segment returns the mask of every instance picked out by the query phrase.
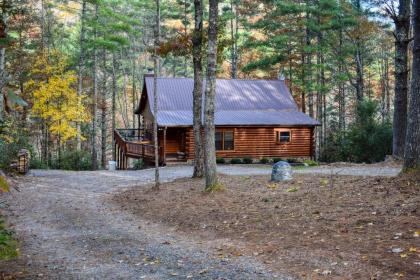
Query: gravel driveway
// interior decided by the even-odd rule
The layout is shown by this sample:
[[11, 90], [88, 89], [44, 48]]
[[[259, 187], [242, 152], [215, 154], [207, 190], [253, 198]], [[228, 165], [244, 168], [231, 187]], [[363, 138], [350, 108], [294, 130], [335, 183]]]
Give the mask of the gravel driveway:
[[[400, 167], [376, 166], [363, 165], [347, 166], [326, 166], [312, 167], [299, 167], [293, 170], [294, 173], [307, 174], [326, 174], [330, 175], [332, 173], [338, 175], [370, 176], [379, 176], [392, 177], [396, 176], [400, 173], [401, 169]], [[271, 174], [271, 166], [267, 165], [259, 165], [222, 165], [218, 167], [218, 171], [225, 174], [232, 175], [267, 175]]]
[[[0, 271], [11, 273], [20, 273], [17, 278], [34, 279], [292, 279], [284, 275], [278, 275], [265, 268], [263, 264], [247, 257], [237, 257], [233, 259], [219, 258], [216, 248], [229, 244], [230, 240], [216, 240], [205, 244], [190, 237], [179, 235], [175, 229], [141, 220], [107, 202], [107, 198], [114, 193], [132, 186], [143, 187], [154, 180], [154, 169], [138, 171], [112, 171], [78, 172], [50, 170], [46, 171], [36, 170], [21, 180], [20, 188], [22, 192], [13, 192], [4, 196], [9, 206], [6, 214], [21, 243], [21, 259], [17, 262], [0, 262]], [[219, 166], [219, 172], [227, 174], [238, 175], [269, 174], [271, 168], [262, 166], [227, 166]], [[192, 168], [188, 166], [173, 166], [160, 169], [162, 181], [168, 181], [192, 175]], [[359, 175], [381, 175], [392, 176], [398, 173], [398, 169], [375, 169], [369, 170], [363, 169], [351, 169]], [[320, 168], [299, 170], [295, 172], [331, 173], [330, 169]], [[345, 169], [339, 174], [347, 174], [350, 169]]]
[[[23, 272], [19, 278], [30, 279], [291, 279], [269, 272], [264, 265], [246, 257], [238, 257], [234, 259], [219, 259], [216, 248], [228, 244], [230, 240], [218, 240], [204, 244], [190, 237], [180, 236], [175, 229], [136, 219], [126, 212], [107, 202], [107, 197], [113, 193], [133, 185], [141, 187], [151, 181], [154, 175], [154, 170], [109, 172], [105, 171], [88, 172], [52, 171], [33, 170], [31, 174], [22, 180], [20, 193], [14, 192], [5, 196], [10, 208], [6, 213], [18, 238], [21, 242], [21, 259], [17, 262], [0, 262], [0, 271], [11, 273]], [[164, 182], [191, 175], [191, 168], [187, 166], [162, 168], [161, 177]]]

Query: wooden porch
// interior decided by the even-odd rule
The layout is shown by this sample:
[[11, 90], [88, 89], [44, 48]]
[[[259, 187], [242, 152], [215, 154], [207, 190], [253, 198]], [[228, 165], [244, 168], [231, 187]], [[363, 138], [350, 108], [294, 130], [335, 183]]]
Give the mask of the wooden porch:
[[[114, 157], [117, 163], [117, 169], [123, 170], [128, 168], [128, 158], [143, 159], [146, 164], [154, 164], [155, 160], [153, 138], [153, 134], [151, 129], [139, 128], [141, 129], [116, 129], [114, 132]], [[159, 154], [159, 165], [163, 166], [170, 162], [184, 162], [187, 160], [186, 147], [186, 128], [174, 128], [160, 127], [158, 130]]]
[[[117, 169], [123, 170], [128, 168], [128, 158], [141, 159], [145, 162], [150, 164], [154, 164], [155, 160], [155, 148], [152, 139], [152, 134], [150, 131], [143, 129], [116, 129], [114, 132], [114, 157], [117, 164]], [[163, 145], [158, 146], [159, 152], [159, 165], [166, 165], [165, 150], [165, 141], [163, 141]]]

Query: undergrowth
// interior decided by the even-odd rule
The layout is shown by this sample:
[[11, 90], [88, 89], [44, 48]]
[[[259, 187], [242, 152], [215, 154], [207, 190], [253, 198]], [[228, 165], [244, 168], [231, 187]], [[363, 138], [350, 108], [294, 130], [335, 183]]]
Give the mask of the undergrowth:
[[227, 190], [226, 189], [224, 185], [220, 183], [217, 183], [217, 184], [210, 186], [206, 187], [205, 190], [206, 193], [212, 193], [219, 192]]
[[4, 220], [0, 218], [0, 260], [9, 260], [17, 257], [18, 255], [17, 243], [16, 242], [13, 238], [13, 232], [7, 229], [5, 226]]

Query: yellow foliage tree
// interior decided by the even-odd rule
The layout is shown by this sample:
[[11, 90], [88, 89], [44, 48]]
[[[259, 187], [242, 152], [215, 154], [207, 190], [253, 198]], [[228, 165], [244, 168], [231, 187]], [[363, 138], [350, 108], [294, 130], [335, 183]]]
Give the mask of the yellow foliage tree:
[[57, 50], [53, 50], [48, 53], [44, 52], [40, 53], [35, 59], [33, 64], [34, 66], [31, 72], [33, 78], [25, 84], [25, 88], [32, 93], [33, 101], [32, 113], [36, 116], [44, 120], [51, 134], [57, 136], [60, 142], [68, 140], [77, 136], [76, 123], [84, 123], [89, 121], [89, 115], [85, 103], [86, 95], [77, 95], [76, 85], [77, 79], [76, 74], [72, 71], [67, 71], [68, 63], [68, 58], [63, 54]]

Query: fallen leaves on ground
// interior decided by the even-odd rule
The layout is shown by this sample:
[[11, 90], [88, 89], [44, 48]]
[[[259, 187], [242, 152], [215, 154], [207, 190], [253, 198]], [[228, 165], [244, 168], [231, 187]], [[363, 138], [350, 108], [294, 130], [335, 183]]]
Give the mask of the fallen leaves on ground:
[[231, 240], [232, 244], [228, 249], [215, 250], [215, 258], [226, 259], [243, 255], [258, 259], [274, 270], [302, 277], [318, 279], [323, 276], [332, 279], [393, 279], [397, 276], [406, 279], [420, 279], [420, 256], [417, 252], [419, 247], [420, 193], [419, 178], [398, 177], [394, 178], [343, 176], [334, 176], [335, 189], [325, 188], [329, 183], [329, 175], [295, 175], [294, 181], [271, 183], [268, 176], [221, 176], [220, 180], [227, 190], [222, 193], [203, 193], [204, 183], [198, 179], [184, 179], [162, 185], [159, 194], [148, 192], [142, 188], [134, 188], [114, 197], [113, 201], [141, 218], [175, 227], [184, 235], [189, 235], [204, 242], [209, 242], [219, 238]]

